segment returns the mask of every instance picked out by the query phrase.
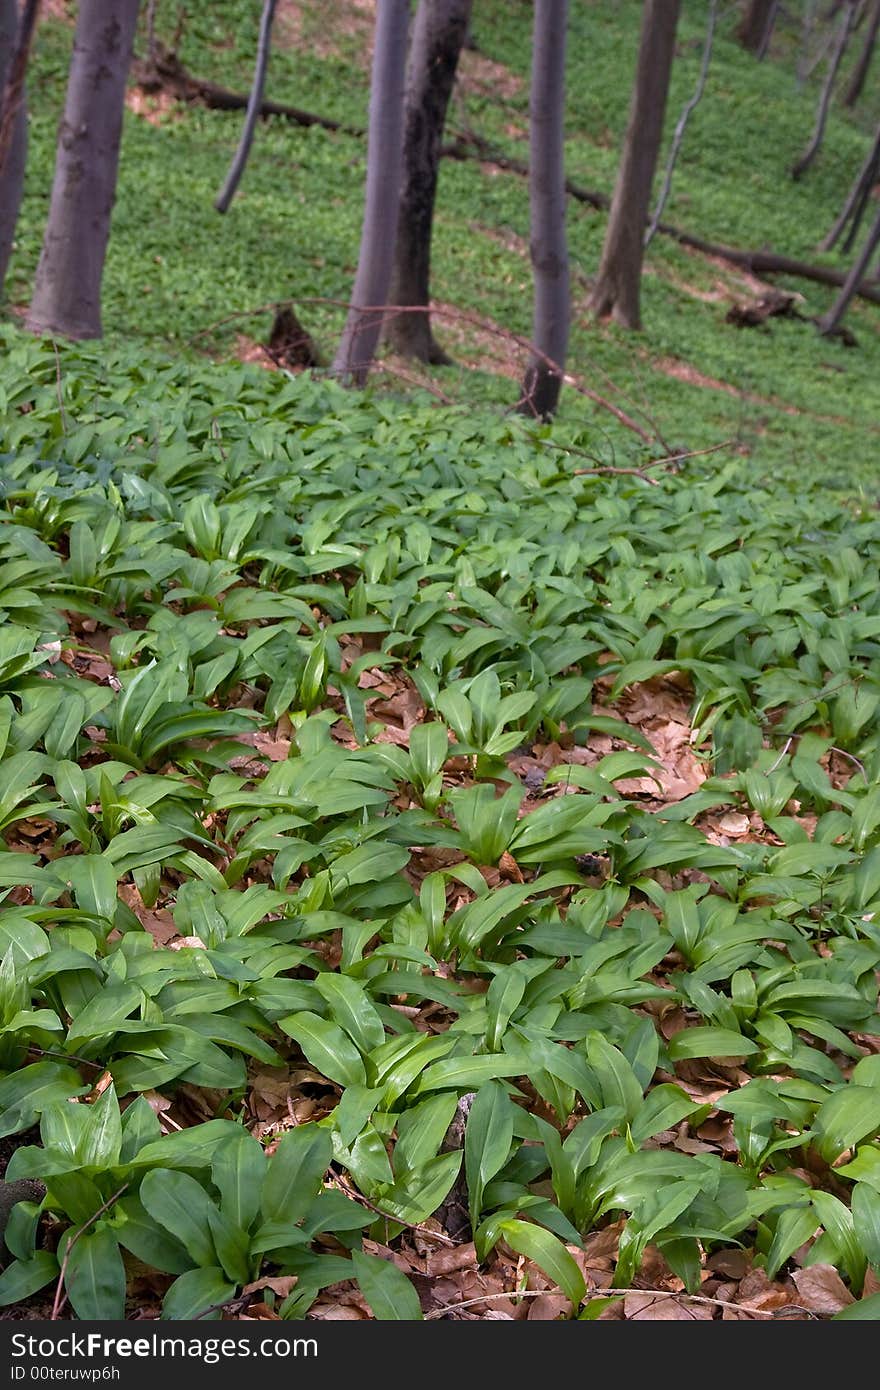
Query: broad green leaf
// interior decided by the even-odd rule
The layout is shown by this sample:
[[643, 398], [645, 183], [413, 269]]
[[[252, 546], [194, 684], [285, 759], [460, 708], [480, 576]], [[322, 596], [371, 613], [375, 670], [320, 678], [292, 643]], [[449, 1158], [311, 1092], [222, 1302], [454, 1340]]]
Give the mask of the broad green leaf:
[[216, 1254], [212, 1240], [210, 1214], [215, 1205], [201, 1184], [189, 1174], [168, 1169], [153, 1169], [144, 1177], [140, 1190], [140, 1200], [151, 1217], [181, 1243], [198, 1266], [210, 1266], [216, 1263]]
[[462, 1090], [479, 1088], [484, 1082], [503, 1077], [510, 1077], [529, 1074], [530, 1061], [525, 1051], [503, 1052], [489, 1055], [447, 1058], [431, 1065], [420, 1078], [416, 1091], [420, 1094], [429, 1090], [449, 1087]]
[[260, 1211], [262, 1188], [267, 1169], [267, 1161], [264, 1151], [257, 1140], [243, 1131], [240, 1138], [234, 1138], [218, 1147], [211, 1165], [212, 1182], [220, 1194], [220, 1210], [223, 1217], [244, 1230], [249, 1230]]
[[550, 1279], [554, 1281], [571, 1302], [575, 1309], [586, 1294], [586, 1285], [577, 1263], [559, 1239], [544, 1228], [519, 1220], [505, 1220], [500, 1223], [499, 1233], [514, 1251], [534, 1261]]
[[730, 1029], [707, 1026], [699, 1026], [691, 1028], [686, 1028], [675, 1034], [668, 1044], [669, 1055], [675, 1061], [691, 1058], [749, 1056], [761, 1050], [753, 1041]]
[[64, 1284], [71, 1304], [79, 1319], [103, 1321], [123, 1320], [125, 1308], [126, 1275], [116, 1236], [110, 1228], [99, 1223], [97, 1227], [72, 1238], [67, 1249], [67, 1261]]
[[220, 1306], [234, 1298], [237, 1291], [235, 1285], [229, 1283], [220, 1268], [215, 1266], [195, 1269], [179, 1276], [168, 1290], [164, 1298], [162, 1308], [163, 1318], [169, 1320], [189, 1321], [196, 1318], [200, 1320], [217, 1319], [221, 1316]]
[[476, 1230], [481, 1215], [484, 1189], [508, 1160], [513, 1136], [513, 1105], [504, 1087], [497, 1081], [493, 1080], [482, 1085], [475, 1095], [468, 1114], [464, 1141], [465, 1167], [472, 1229]]
[[16, 1259], [0, 1275], [0, 1306], [6, 1307], [22, 1302], [48, 1284], [57, 1280], [59, 1272], [58, 1260], [55, 1253], [43, 1250], [38, 1252], [29, 1260]]
[[367, 995], [363, 985], [349, 976], [326, 972], [317, 976], [315, 986], [326, 1002], [334, 1022], [342, 1027], [362, 1053], [370, 1052], [385, 1041], [385, 1029], [377, 1010]]
[[304, 1011], [278, 1019], [278, 1026], [298, 1043], [309, 1062], [323, 1075], [343, 1086], [365, 1086], [366, 1076], [361, 1055], [346, 1033], [336, 1024], [332, 1023], [309, 1011]]
[[313, 1124], [305, 1124], [285, 1133], [270, 1160], [262, 1191], [262, 1214], [266, 1221], [287, 1221], [292, 1227], [303, 1216], [321, 1187], [323, 1176], [332, 1158], [332, 1142], [330, 1132]]
[[422, 1311], [415, 1289], [405, 1274], [390, 1261], [355, 1250], [352, 1254], [352, 1266], [354, 1274], [364, 1296], [377, 1320], [422, 1320]]
[[813, 1123], [813, 1130], [818, 1139], [817, 1147], [821, 1156], [830, 1163], [845, 1150], [851, 1148], [880, 1128], [880, 1089], [850, 1084], [844, 1088], [833, 1093], [819, 1107]]

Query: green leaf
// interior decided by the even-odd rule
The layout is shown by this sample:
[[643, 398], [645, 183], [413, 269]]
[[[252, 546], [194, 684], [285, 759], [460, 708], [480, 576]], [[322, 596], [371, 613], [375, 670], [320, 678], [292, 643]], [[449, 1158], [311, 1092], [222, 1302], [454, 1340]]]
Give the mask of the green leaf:
[[636, 1143], [641, 1144], [661, 1131], [670, 1129], [701, 1108], [700, 1103], [694, 1101], [678, 1086], [664, 1082], [649, 1091], [640, 1105], [630, 1126], [631, 1136]]
[[193, 1260], [180, 1242], [150, 1217], [137, 1196], [129, 1195], [119, 1201], [114, 1209], [121, 1222], [113, 1227], [119, 1243], [149, 1267], [171, 1274], [177, 1274], [185, 1272], [193, 1267]]
[[422, 1312], [417, 1293], [407, 1276], [390, 1261], [355, 1250], [352, 1254], [353, 1272], [363, 1294], [377, 1320], [422, 1320]]
[[267, 1170], [267, 1158], [259, 1142], [245, 1131], [217, 1148], [211, 1167], [212, 1180], [220, 1195], [220, 1211], [225, 1218], [244, 1230], [248, 1230], [260, 1212], [262, 1189]]
[[79, 1157], [83, 1167], [108, 1168], [119, 1162], [122, 1139], [121, 1117], [115, 1089], [111, 1083], [91, 1106], [88, 1125], [80, 1145]]
[[338, 1026], [309, 1011], [303, 1011], [278, 1020], [278, 1026], [296, 1041], [309, 1062], [324, 1076], [342, 1086], [365, 1086], [366, 1074], [360, 1053], [345, 1032]]
[[818, 1219], [812, 1207], [807, 1205], [786, 1208], [780, 1213], [767, 1256], [766, 1267], [768, 1278], [773, 1279], [782, 1266], [796, 1250], [814, 1235], [817, 1229]]
[[228, 1302], [236, 1296], [236, 1286], [228, 1282], [221, 1269], [215, 1266], [195, 1269], [179, 1276], [168, 1290], [164, 1298], [162, 1308], [164, 1319], [186, 1321], [197, 1318], [201, 1320], [216, 1319], [222, 1315], [220, 1309], [210, 1313], [205, 1311]]
[[857, 1183], [852, 1192], [851, 1209], [856, 1237], [869, 1263], [876, 1268], [880, 1268], [880, 1193], [866, 1183]]
[[479, 1088], [474, 1098], [467, 1118], [464, 1147], [466, 1176], [472, 1229], [476, 1230], [482, 1210], [484, 1188], [506, 1163], [510, 1152], [513, 1134], [514, 1107], [503, 1086], [497, 1081], [489, 1081]]
[[0, 1273], [0, 1306], [6, 1307], [23, 1301], [50, 1283], [57, 1280], [59, 1272], [58, 1259], [54, 1253], [47, 1251], [39, 1251], [29, 1260], [16, 1260]]
[[740, 1034], [730, 1029], [707, 1026], [686, 1028], [675, 1034], [668, 1044], [669, 1056], [675, 1061], [693, 1058], [746, 1056], [756, 1054], [760, 1049], [757, 1044]]
[[620, 1107], [629, 1121], [633, 1120], [642, 1106], [643, 1091], [630, 1064], [620, 1051], [607, 1041], [601, 1033], [592, 1032], [587, 1037], [587, 1060], [601, 1088], [603, 1107]]
[[850, 1304], [835, 1314], [831, 1320], [880, 1320], [880, 1293], [876, 1293]]
[[526, 1052], [505, 1052], [488, 1055], [447, 1058], [428, 1067], [421, 1077], [416, 1089], [417, 1095], [429, 1090], [449, 1087], [461, 1090], [476, 1089], [488, 1080], [529, 1074], [530, 1060]]
[[323, 1177], [332, 1159], [332, 1140], [329, 1130], [310, 1123], [289, 1131], [281, 1139], [270, 1161], [262, 1192], [262, 1213], [265, 1221], [286, 1221], [292, 1226], [303, 1217], [310, 1204], [321, 1188]]
[[368, 1053], [385, 1042], [385, 1028], [374, 1005], [367, 995], [363, 985], [349, 976], [325, 972], [315, 978], [315, 987], [325, 1000], [334, 1021], [342, 1027], [362, 1053]]
[[499, 1227], [499, 1234], [514, 1251], [532, 1260], [565, 1294], [576, 1309], [586, 1294], [586, 1285], [577, 1263], [559, 1239], [550, 1232], [530, 1223], [515, 1219], [502, 1221]]
[[84, 1232], [69, 1244], [65, 1277], [65, 1289], [78, 1318], [85, 1320], [106, 1321], [123, 1320], [125, 1311], [126, 1279], [124, 1265], [115, 1234], [107, 1227], [100, 1224], [94, 1229]]
[[157, 1168], [146, 1174], [140, 1187], [140, 1200], [150, 1216], [184, 1246], [196, 1264], [209, 1267], [216, 1263], [216, 1254], [211, 1233], [211, 1211], [216, 1210], [215, 1205], [199, 1182], [188, 1174], [168, 1169]]
[[813, 1123], [813, 1132], [818, 1138], [817, 1148], [821, 1156], [830, 1163], [845, 1150], [851, 1148], [880, 1128], [880, 1089], [850, 1084], [844, 1088], [833, 1093], [819, 1107]]

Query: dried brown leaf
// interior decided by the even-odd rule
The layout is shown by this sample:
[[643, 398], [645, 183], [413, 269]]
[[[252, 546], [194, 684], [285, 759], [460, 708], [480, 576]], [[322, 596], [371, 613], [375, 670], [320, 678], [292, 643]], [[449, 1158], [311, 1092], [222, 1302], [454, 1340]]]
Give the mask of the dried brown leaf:
[[840, 1311], [854, 1301], [853, 1296], [844, 1284], [834, 1266], [820, 1263], [793, 1272], [792, 1277], [798, 1292], [798, 1300], [808, 1311], [830, 1315]]

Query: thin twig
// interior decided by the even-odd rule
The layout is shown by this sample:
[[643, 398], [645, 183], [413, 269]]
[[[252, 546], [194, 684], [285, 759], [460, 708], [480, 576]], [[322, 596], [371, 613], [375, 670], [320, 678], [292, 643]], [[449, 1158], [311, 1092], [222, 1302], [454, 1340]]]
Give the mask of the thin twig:
[[60, 1269], [50, 1320], [56, 1320], [63, 1304], [62, 1294], [64, 1287], [64, 1280], [70, 1255], [77, 1242], [84, 1233], [128, 1190], [131, 1183], [127, 1182], [104, 1202], [100, 1208], [84, 1223], [68, 1241]]
[[834, 745], [831, 745], [828, 751], [833, 752], [852, 762], [858, 769], [867, 782], [867, 775], [865, 766], [856, 756], [845, 750]]
[[[562, 368], [547, 355], [541, 352], [524, 336], [502, 328], [478, 315], [434, 305], [430, 306], [399, 305], [389, 304], [381, 306], [371, 305], [363, 306], [363, 313], [377, 315], [411, 313], [429, 313], [456, 322], [465, 323], [536, 356], [552, 370], [562, 373]], [[636, 420], [601, 394], [565, 373], [563, 377], [566, 384], [577, 393], [611, 413], [623, 426], [635, 434], [647, 445], [656, 441]], [[272, 301], [257, 308], [234, 313], [212, 323], [192, 336], [190, 344], [231, 322], [260, 315], [290, 305], [292, 301]], [[322, 296], [309, 296], [296, 299], [298, 304], [318, 305], [350, 309], [349, 301]]]
[[675, 129], [667, 161], [663, 183], [650, 224], [645, 234], [643, 248], [647, 249], [657, 230], [671, 190], [673, 175], [681, 146], [690, 117], [702, 98], [707, 80], [712, 53], [717, 13], [718, 0], [710, 0], [706, 33], [700, 69], [696, 86], [692, 95], [682, 110]]
[[344, 1183], [338, 1176], [330, 1174], [331, 1181], [343, 1193], [383, 1219], [397, 1224], [444, 1245], [455, 1248], [459, 1243], [444, 1233], [432, 1229], [422, 1224], [408, 1222], [384, 1211], [374, 1204], [356, 1189]]
[[608, 474], [615, 475], [627, 475], [636, 476], [651, 485], [659, 486], [659, 480], [651, 477], [641, 469], [636, 468], [618, 467], [602, 465], [598, 465], [593, 469], [578, 469], [573, 471], [571, 476], [588, 476]]
[[[631, 1294], [640, 1294], [662, 1299], [674, 1299], [685, 1298], [694, 1303], [738, 1311], [752, 1316], [774, 1318], [790, 1312], [805, 1313], [813, 1321], [816, 1315], [799, 1305], [789, 1304], [780, 1309], [768, 1310], [748, 1307], [701, 1295], [693, 1295], [680, 1291], [634, 1288], [592, 1288], [587, 1291], [587, 1298], [604, 1297], [618, 1298]], [[444, 1306], [426, 1314], [424, 1320], [434, 1320], [444, 1317], [450, 1312], [498, 1300], [543, 1297], [549, 1290], [512, 1290], [508, 1292], [489, 1294]]]
[[766, 775], [768, 776], [778, 768], [787, 754], [790, 748], [795, 736], [791, 735], [787, 739], [782, 749], [777, 758], [767, 771]]

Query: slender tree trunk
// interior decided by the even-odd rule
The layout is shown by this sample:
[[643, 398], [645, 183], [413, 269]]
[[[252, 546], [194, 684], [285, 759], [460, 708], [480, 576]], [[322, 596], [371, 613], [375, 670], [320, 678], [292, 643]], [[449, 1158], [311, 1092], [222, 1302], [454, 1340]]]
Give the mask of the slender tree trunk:
[[80, 0], [64, 112], [59, 130], [55, 171], [49, 213], [28, 321], [29, 329], [78, 339], [101, 337], [101, 284], [115, 194], [126, 85], [140, 0]]
[[[214, 206], [218, 212], [225, 213], [234, 197], [247, 163], [257, 122], [262, 106], [271, 42], [271, 33], [277, 0], [264, 0], [259, 32], [257, 54], [253, 80], [240, 141], [223, 186], [215, 201]], [[155, 62], [155, 42], [152, 57]]]
[[880, 0], [874, 0], [873, 6], [861, 51], [843, 98], [843, 104], [848, 107], [854, 106], [861, 96], [874, 53], [880, 26]]
[[852, 31], [856, 14], [856, 0], [847, 0], [846, 10], [841, 17], [836, 43], [830, 61], [827, 75], [820, 96], [813, 135], [805, 151], [792, 167], [791, 175], [794, 180], [800, 178], [812, 164], [821, 147], [824, 137], [835, 79]]
[[366, 382], [379, 337], [392, 276], [401, 179], [406, 56], [410, 0], [377, 0], [375, 41], [371, 80], [365, 207], [358, 264], [348, 317], [333, 364], [333, 371], [350, 384], [361, 386]]
[[776, 0], [771, 6], [763, 36], [761, 40], [755, 55], [758, 61], [762, 61], [766, 56], [769, 49], [775, 27], [777, 17], [779, 8], [778, 0]]
[[545, 420], [555, 413], [560, 393], [568, 343], [570, 319], [569, 265], [566, 238], [566, 196], [564, 158], [565, 71], [568, 0], [535, 0], [530, 103], [530, 246], [534, 285], [532, 341], [535, 349], [526, 368], [519, 412]]
[[675, 167], [688, 123], [693, 112], [701, 100], [705, 89], [712, 53], [717, 14], [718, 0], [710, 0], [705, 38], [700, 69], [694, 91], [682, 110], [673, 135], [661, 190], [644, 241], [646, 252], [656, 232], [670, 194]]
[[760, 53], [762, 47], [766, 50], [778, 6], [777, 0], [749, 0], [743, 17], [737, 30], [737, 36], [743, 47], [756, 54]]
[[805, 0], [805, 4], [801, 30], [801, 46], [796, 65], [796, 82], [799, 89], [803, 87], [807, 76], [807, 72], [811, 59], [811, 51], [812, 39], [815, 28], [818, 0]]
[[857, 233], [872, 189], [880, 176], [880, 126], [877, 126], [873, 144], [848, 194], [842, 210], [829, 232], [819, 245], [819, 249], [828, 251], [834, 247], [849, 224], [849, 229], [843, 249], [850, 249]]
[[824, 336], [832, 336], [837, 330], [853, 298], [858, 291], [880, 242], [880, 210], [877, 215], [863, 247], [858, 256], [835, 303], [827, 313], [818, 320], [818, 330]]
[[13, 243], [22, 194], [27, 153], [27, 122], [25, 78], [31, 40], [39, 7], [39, 0], [26, 0], [20, 16], [16, 0], [0, 0], [0, 295], [3, 289]]
[[389, 303], [417, 310], [388, 316], [384, 330], [395, 350], [426, 363], [447, 364], [451, 361], [433, 337], [429, 313], [431, 236], [443, 130], [460, 55], [468, 30], [473, 0], [420, 0], [413, 27], [407, 70], [403, 148], [403, 173], [394, 262]]
[[636, 75], [630, 109], [629, 122], [620, 163], [598, 275], [591, 296], [591, 309], [600, 317], [612, 315], [616, 321], [634, 330], [640, 327], [640, 283], [643, 258], [644, 230], [663, 127], [681, 0], [645, 0]]

